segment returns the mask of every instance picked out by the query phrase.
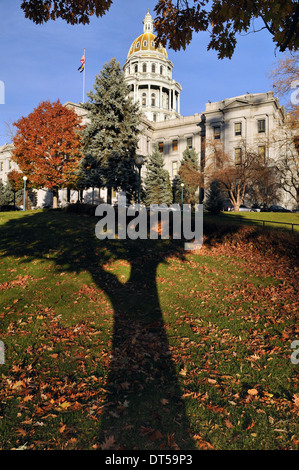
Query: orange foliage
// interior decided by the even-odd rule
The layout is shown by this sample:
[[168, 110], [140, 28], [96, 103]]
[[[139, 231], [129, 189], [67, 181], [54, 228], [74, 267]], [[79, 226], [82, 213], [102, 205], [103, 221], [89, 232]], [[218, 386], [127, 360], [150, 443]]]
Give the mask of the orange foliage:
[[80, 160], [82, 156], [80, 149], [80, 134], [78, 131], [83, 128], [81, 125], [81, 120], [74, 111], [66, 108], [59, 101], [52, 103], [48, 101], [43, 102], [31, 113], [27, 117], [23, 117], [14, 124], [17, 129], [13, 142], [14, 148], [12, 158], [18, 165], [20, 169], [28, 178], [32, 186], [36, 188], [41, 187], [45, 187], [49, 189], [56, 189], [61, 186], [65, 186], [74, 180], [76, 171]]

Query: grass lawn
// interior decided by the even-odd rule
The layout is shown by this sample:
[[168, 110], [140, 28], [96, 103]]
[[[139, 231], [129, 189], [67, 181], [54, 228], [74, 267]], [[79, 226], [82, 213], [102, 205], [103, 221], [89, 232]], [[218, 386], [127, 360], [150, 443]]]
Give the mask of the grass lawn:
[[293, 224], [293, 231], [299, 231], [299, 213], [289, 213], [267, 212], [223, 212], [216, 215], [211, 215], [207, 213], [204, 214], [205, 220], [211, 221], [213, 220], [218, 222], [216, 223], [240, 223], [253, 224], [263, 226], [263, 221], [265, 227], [288, 230], [292, 231], [292, 225], [289, 224]]
[[198, 253], [184, 252], [179, 245], [167, 240], [119, 240], [99, 241], [94, 234], [96, 218], [57, 211], [29, 211], [25, 213], [0, 213], [0, 340], [5, 344], [5, 363], [0, 366], [0, 449], [71, 449], [183, 450], [200, 449], [299, 449], [299, 401], [298, 378], [299, 366], [291, 362], [292, 342], [299, 339], [298, 314], [298, 239], [295, 234], [279, 233], [272, 237], [256, 228], [241, 227], [234, 233], [205, 228], [205, 244]]

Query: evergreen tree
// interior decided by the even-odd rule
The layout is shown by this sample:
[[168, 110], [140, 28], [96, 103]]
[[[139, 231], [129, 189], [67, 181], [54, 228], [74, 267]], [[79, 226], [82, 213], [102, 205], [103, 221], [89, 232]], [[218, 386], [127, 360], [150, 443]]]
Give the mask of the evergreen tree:
[[[5, 185], [0, 179], [0, 205], [19, 205], [23, 204], [23, 198], [24, 196], [23, 189], [14, 190], [12, 186], [9, 181]], [[37, 200], [35, 192], [31, 188], [27, 188], [27, 193], [26, 198], [27, 200], [27, 204], [29, 208], [34, 205], [36, 205]]]
[[8, 185], [4, 185], [1, 179], [0, 182], [0, 205], [6, 205], [10, 204], [13, 200], [13, 192], [8, 190]]
[[182, 159], [178, 174], [175, 181], [175, 202], [181, 202], [181, 183], [185, 184], [184, 185], [183, 192], [183, 202], [189, 204], [194, 205], [196, 202], [196, 193], [201, 182], [202, 178], [201, 174], [197, 155], [194, 148], [187, 148], [183, 153], [183, 159]]
[[220, 212], [223, 207], [223, 201], [220, 186], [217, 180], [213, 180], [207, 192], [205, 203], [205, 210], [210, 211], [208, 212], [216, 213]]
[[93, 188], [98, 187], [99, 188], [103, 186], [101, 177], [98, 164], [98, 160], [93, 156], [87, 153], [82, 159], [80, 163], [78, 174], [77, 185], [84, 189]]
[[156, 146], [153, 152], [149, 157], [147, 165], [147, 175], [145, 181], [146, 201], [146, 205], [155, 204], [165, 204], [170, 205], [173, 199], [171, 186], [170, 179], [168, 171], [164, 169], [164, 163], [163, 158], [157, 146]]
[[88, 112], [88, 122], [83, 132], [83, 152], [91, 158], [96, 165], [94, 173], [98, 178], [98, 186], [104, 186], [108, 188], [108, 202], [111, 202], [111, 196], [112, 188], [123, 190], [130, 194], [136, 193], [138, 189], [138, 178], [135, 165], [135, 158], [138, 139], [140, 116], [138, 105], [134, 104], [129, 96], [129, 90], [124, 80], [124, 75], [119, 63], [115, 59], [111, 59], [109, 63], [105, 63], [101, 72], [95, 77], [94, 90], [87, 93], [89, 101], [82, 105]]

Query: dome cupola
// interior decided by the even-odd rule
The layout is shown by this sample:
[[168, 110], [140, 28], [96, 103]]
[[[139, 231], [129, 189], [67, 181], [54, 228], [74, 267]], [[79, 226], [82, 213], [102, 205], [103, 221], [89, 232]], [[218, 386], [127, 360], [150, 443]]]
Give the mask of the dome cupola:
[[130, 94], [135, 102], [138, 102], [143, 112], [150, 121], [162, 121], [180, 116], [180, 95], [181, 87], [179, 83], [172, 79], [172, 74], [173, 64], [168, 58], [166, 49], [160, 44], [157, 45], [156, 36], [153, 31], [154, 27], [154, 21], [148, 9], [143, 22], [143, 33], [134, 40], [129, 50], [124, 68], [126, 82], [131, 90]]

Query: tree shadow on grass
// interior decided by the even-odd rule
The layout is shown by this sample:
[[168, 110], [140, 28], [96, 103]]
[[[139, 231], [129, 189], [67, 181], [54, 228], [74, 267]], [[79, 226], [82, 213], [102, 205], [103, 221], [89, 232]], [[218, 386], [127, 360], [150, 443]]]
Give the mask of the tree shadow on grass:
[[[190, 435], [189, 424], [174, 363], [170, 351], [158, 295], [156, 278], [158, 266], [170, 256], [177, 256], [183, 258], [183, 250], [179, 243], [157, 240], [122, 241], [116, 240], [102, 241], [95, 239], [94, 230], [97, 219], [88, 217], [51, 212], [29, 213], [24, 217], [12, 219], [0, 227], [1, 256], [27, 257], [24, 262], [29, 263], [36, 259], [51, 259], [55, 264], [57, 272], [66, 271], [78, 273], [86, 270], [90, 272], [96, 285], [108, 295], [114, 310], [114, 326], [110, 367], [106, 387], [107, 395], [103, 410], [97, 443], [109, 442], [112, 449], [195, 449], [195, 445]], [[117, 276], [105, 268], [110, 263], [117, 260], [125, 260], [130, 266], [130, 276], [126, 283], [120, 282]]]

